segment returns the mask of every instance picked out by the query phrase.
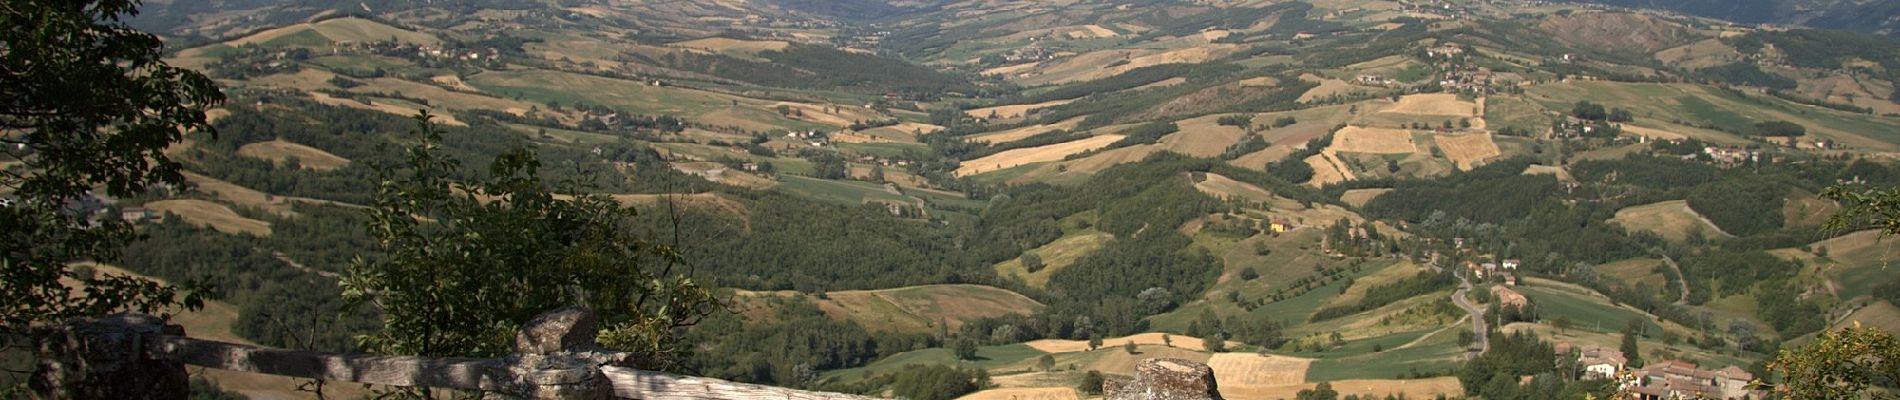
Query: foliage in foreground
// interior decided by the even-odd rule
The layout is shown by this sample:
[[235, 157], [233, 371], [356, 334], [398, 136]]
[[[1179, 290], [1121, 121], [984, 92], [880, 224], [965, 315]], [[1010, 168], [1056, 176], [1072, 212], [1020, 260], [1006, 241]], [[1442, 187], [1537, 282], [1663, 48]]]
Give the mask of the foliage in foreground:
[[639, 367], [666, 370], [677, 368], [689, 347], [680, 343], [675, 328], [690, 326], [714, 309], [712, 293], [689, 278], [668, 246], [651, 243], [629, 233], [633, 211], [603, 196], [580, 194], [578, 181], [559, 182], [564, 193], [556, 193], [535, 173], [540, 166], [533, 153], [519, 147], [497, 157], [484, 178], [469, 182], [451, 181], [460, 171], [459, 162], [439, 153], [440, 139], [426, 113], [418, 116], [420, 143], [410, 149], [403, 165], [381, 169], [377, 201], [370, 213], [370, 231], [383, 255], [378, 260], [356, 259], [342, 283], [346, 299], [374, 304], [382, 313], [385, 330], [364, 339], [364, 349], [380, 353], [433, 356], [498, 356], [510, 352], [511, 337], [519, 325], [542, 313], [573, 304], [592, 308], [600, 319], [602, 345], [638, 354]]

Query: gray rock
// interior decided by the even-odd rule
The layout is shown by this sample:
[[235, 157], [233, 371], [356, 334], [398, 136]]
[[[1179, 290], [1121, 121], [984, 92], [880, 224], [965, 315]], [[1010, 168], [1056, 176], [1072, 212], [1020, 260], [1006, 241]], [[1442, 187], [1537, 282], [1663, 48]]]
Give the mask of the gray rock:
[[1222, 400], [1213, 372], [1206, 364], [1188, 360], [1172, 358], [1144, 359], [1137, 364], [1135, 376], [1131, 379], [1115, 381], [1105, 384], [1104, 392], [1106, 400]]

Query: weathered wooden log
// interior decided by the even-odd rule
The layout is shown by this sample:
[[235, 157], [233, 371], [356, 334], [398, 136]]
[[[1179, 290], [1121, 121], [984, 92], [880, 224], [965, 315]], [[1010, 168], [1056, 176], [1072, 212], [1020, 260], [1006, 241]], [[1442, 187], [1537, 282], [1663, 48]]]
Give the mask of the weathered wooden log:
[[160, 338], [158, 345], [145, 355], [152, 359], [174, 360], [185, 364], [216, 369], [320, 380], [412, 387], [427, 387], [493, 391], [502, 389], [509, 378], [505, 365], [493, 359], [355, 355], [343, 355], [306, 351], [278, 349], [173, 336]]

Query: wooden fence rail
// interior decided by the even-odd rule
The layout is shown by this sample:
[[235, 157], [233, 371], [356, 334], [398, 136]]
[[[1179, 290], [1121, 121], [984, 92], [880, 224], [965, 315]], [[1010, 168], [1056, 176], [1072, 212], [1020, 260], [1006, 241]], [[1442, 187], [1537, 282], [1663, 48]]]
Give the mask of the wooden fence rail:
[[516, 337], [516, 354], [501, 359], [351, 355], [269, 348], [190, 338], [179, 328], [147, 315], [120, 315], [35, 329], [38, 365], [29, 385], [36, 398], [75, 399], [186, 399], [189, 395], [184, 365], [224, 370], [339, 382], [484, 391], [510, 397], [540, 399], [705, 399], [846, 400], [871, 399], [863, 396], [795, 390], [619, 367], [632, 355], [598, 348], [592, 340], [597, 331], [591, 311], [568, 307], [545, 314], [528, 323]]

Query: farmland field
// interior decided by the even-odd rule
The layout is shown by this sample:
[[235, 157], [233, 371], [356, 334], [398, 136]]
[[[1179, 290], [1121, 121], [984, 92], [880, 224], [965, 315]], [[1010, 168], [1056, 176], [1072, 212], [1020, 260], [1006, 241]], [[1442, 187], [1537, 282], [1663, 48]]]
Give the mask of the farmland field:
[[1678, 200], [1626, 208], [1618, 211], [1612, 221], [1632, 230], [1650, 232], [1670, 240], [1680, 242], [1685, 240], [1692, 235], [1699, 234], [1706, 238], [1726, 237], [1730, 236], [1712, 224], [1687, 206], [1686, 202]]
[[244, 145], [237, 150], [240, 155], [281, 162], [294, 158], [305, 168], [322, 171], [332, 170], [348, 164], [349, 160], [315, 148], [282, 140], [275, 140]]
[[272, 232], [270, 223], [241, 216], [225, 205], [202, 200], [161, 200], [148, 203], [145, 206], [155, 212], [163, 214], [174, 214], [188, 222], [199, 225], [207, 226], [222, 232], [237, 234], [246, 234], [258, 236], [269, 236]]
[[1446, 157], [1456, 164], [1459, 169], [1469, 170], [1481, 165], [1486, 161], [1497, 157], [1502, 154], [1498, 146], [1492, 139], [1491, 135], [1486, 133], [1459, 135], [1435, 135], [1435, 141]]
[[1328, 150], [1340, 152], [1379, 154], [1404, 154], [1417, 152], [1417, 148], [1413, 141], [1411, 131], [1398, 129], [1350, 126], [1336, 132], [1333, 144]]
[[995, 171], [1023, 165], [1061, 160], [1070, 155], [1107, 146], [1122, 139], [1122, 135], [1102, 135], [1079, 140], [1036, 147], [1006, 151], [963, 163], [954, 173], [958, 176], [966, 176]]

